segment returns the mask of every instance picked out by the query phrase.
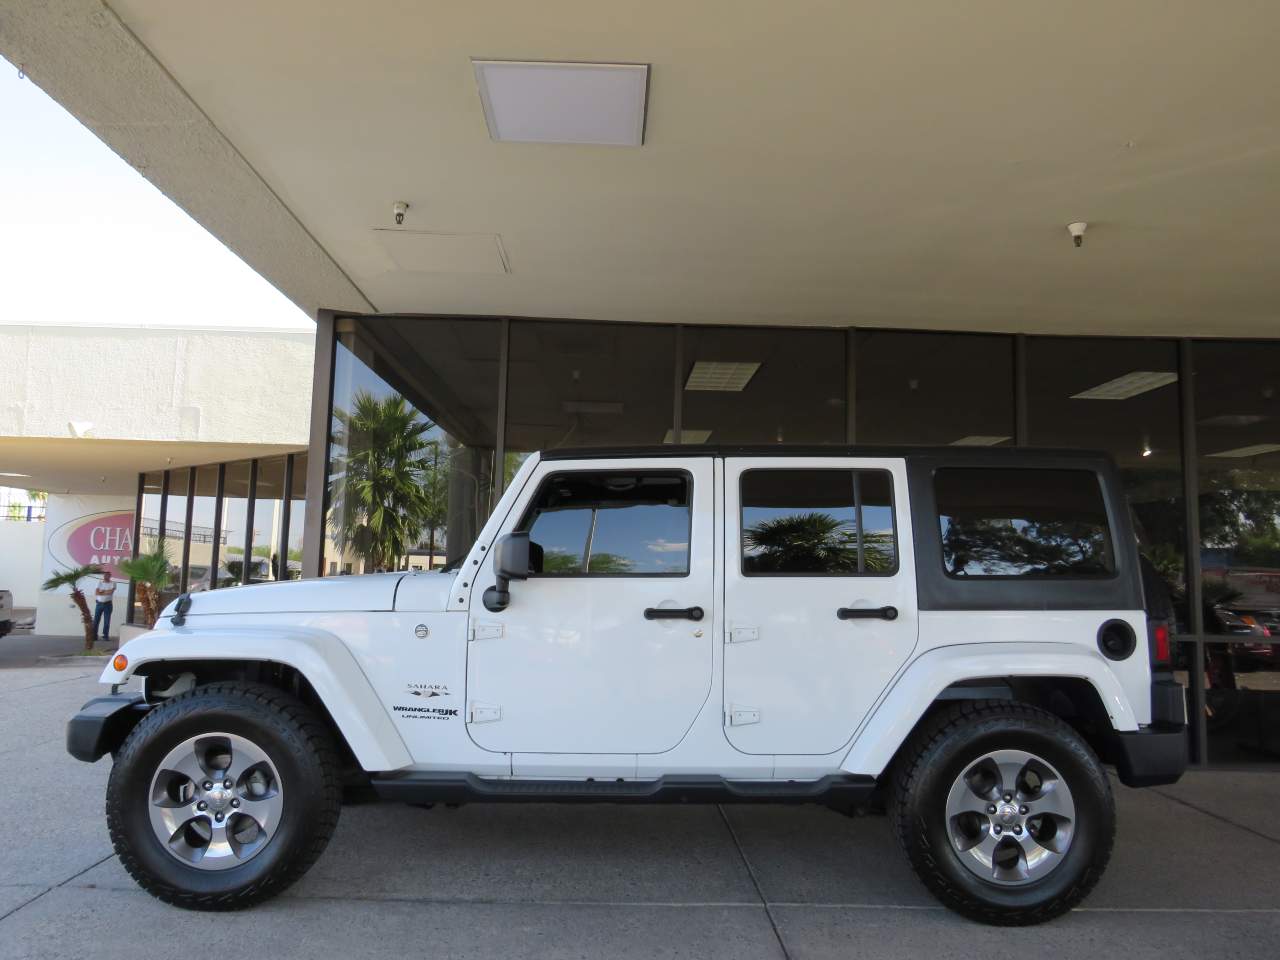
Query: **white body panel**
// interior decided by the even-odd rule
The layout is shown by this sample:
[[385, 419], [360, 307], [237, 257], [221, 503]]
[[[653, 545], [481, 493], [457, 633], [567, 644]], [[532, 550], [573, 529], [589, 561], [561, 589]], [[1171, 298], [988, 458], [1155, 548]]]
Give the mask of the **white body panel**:
[[[903, 460], [832, 457], [728, 458], [725, 462], [725, 539], [723, 557], [725, 588], [725, 641], [724, 700], [727, 739], [739, 750], [753, 754], [827, 754], [840, 749], [916, 646], [917, 623], [910, 516], [900, 510], [897, 520], [898, 564], [890, 575], [824, 576], [749, 576], [743, 571], [742, 520], [739, 479], [744, 472], [757, 469], [888, 470], [894, 489], [905, 499], [906, 478]], [[878, 608], [894, 606], [897, 619], [837, 619], [838, 607]]]
[[[841, 772], [878, 776], [934, 698], [958, 680], [1060, 675], [1085, 679], [1097, 690], [1116, 730], [1135, 730], [1150, 721], [1149, 667], [1142, 651], [1119, 663], [1103, 658], [1095, 643], [1097, 627], [1106, 619], [1122, 617], [1144, 638], [1146, 627], [1143, 611], [916, 611], [914, 539], [902, 458], [768, 458], [768, 466], [870, 467], [891, 471], [896, 502], [898, 572], [885, 577], [782, 578], [741, 576], [737, 475], [750, 461], [707, 456], [540, 461], [535, 454], [521, 467], [457, 572], [330, 578], [198, 594], [183, 627], [162, 627], [126, 645], [127, 670], [106, 669], [102, 682], [121, 683], [141, 667], [163, 660], [267, 660], [292, 665], [308, 679], [366, 770], [462, 771], [486, 777], [652, 779], [666, 775], [717, 775], [729, 779], [807, 780]], [[483, 608], [482, 593], [496, 581], [488, 558], [498, 538], [514, 529], [543, 476], [554, 471], [644, 468], [688, 470], [694, 478], [690, 570], [688, 577], [538, 578], [511, 583], [511, 606], [495, 614]], [[898, 620], [839, 621], [834, 610], [840, 606], [897, 606]], [[703, 606], [704, 620], [645, 621], [645, 606]], [[759, 723], [730, 724], [734, 705], [759, 709]], [[757, 639], [734, 643], [733, 628], [757, 627]]]
[[128, 667], [122, 672], [109, 665], [101, 676], [101, 683], [122, 684], [142, 666], [164, 660], [267, 660], [292, 666], [306, 677], [343, 733], [362, 768], [373, 770], [392, 770], [409, 766], [413, 760], [377, 695], [357, 663], [349, 646], [351, 636], [369, 625], [370, 615], [246, 616], [237, 623], [235, 617], [208, 617], [198, 628], [187, 626], [151, 631], [130, 641], [121, 651], [128, 659]]
[[[661, 753], [679, 744], [708, 699], [713, 679], [713, 544], [714, 486], [711, 459], [677, 465], [692, 474], [692, 522], [689, 571], [685, 576], [537, 576], [511, 585], [512, 601], [507, 610], [491, 614], [482, 603], [483, 588], [493, 580], [482, 576], [470, 602], [472, 624], [467, 683], [470, 735], [477, 744], [491, 751], [566, 754]], [[534, 472], [514, 510], [511, 523], [517, 522], [547, 475], [563, 470], [560, 464], [544, 463]], [[644, 609], [702, 606], [705, 620], [645, 620]], [[592, 470], [671, 469], [670, 460], [594, 460]]]

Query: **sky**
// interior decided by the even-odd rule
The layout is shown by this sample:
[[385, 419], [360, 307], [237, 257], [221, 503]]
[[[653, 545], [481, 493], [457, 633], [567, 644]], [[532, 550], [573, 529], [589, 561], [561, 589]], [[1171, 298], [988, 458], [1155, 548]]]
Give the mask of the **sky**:
[[314, 330], [311, 319], [159, 191], [7, 61], [0, 59], [0, 322], [150, 326], [238, 327]]

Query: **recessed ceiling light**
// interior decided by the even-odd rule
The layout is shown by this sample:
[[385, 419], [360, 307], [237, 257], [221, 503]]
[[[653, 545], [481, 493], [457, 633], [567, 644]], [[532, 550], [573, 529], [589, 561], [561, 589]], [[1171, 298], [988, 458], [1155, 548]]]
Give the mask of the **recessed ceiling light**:
[[646, 111], [649, 65], [629, 64], [472, 60], [489, 134], [493, 140], [514, 142], [638, 146], [643, 143]]
[[745, 388], [761, 365], [761, 362], [739, 362], [705, 361], [695, 361], [686, 382], [685, 389], [691, 391], [707, 391], [740, 392]]
[[[702, 444], [707, 442], [712, 432], [711, 430], [687, 429], [682, 429], [680, 442], [683, 444]], [[663, 444], [672, 444], [674, 441], [674, 431], [668, 428], [663, 440]]]
[[589, 401], [564, 401], [561, 406], [564, 413], [590, 414], [622, 414], [624, 410], [623, 404], [619, 402]]
[[1198, 421], [1201, 426], [1209, 426], [1241, 427], [1254, 425], [1269, 418], [1265, 416], [1253, 414], [1223, 414]]
[[959, 439], [952, 442], [951, 445], [958, 446], [993, 446], [1012, 439], [1011, 437], [1007, 436], [970, 435]]
[[1212, 453], [1208, 456], [1219, 458], [1247, 458], [1280, 451], [1280, 444], [1270, 443], [1263, 443]]
[[1072, 395], [1071, 399], [1106, 400], [1118, 400], [1127, 399], [1178, 381], [1177, 372], [1159, 371], [1134, 371], [1079, 393]]

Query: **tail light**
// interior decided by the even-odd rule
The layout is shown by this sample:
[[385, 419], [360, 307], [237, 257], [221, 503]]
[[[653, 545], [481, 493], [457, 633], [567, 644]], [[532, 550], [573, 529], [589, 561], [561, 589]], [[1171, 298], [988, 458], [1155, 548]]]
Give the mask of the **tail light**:
[[1153, 666], [1162, 667], [1168, 667], [1171, 662], [1171, 651], [1170, 632], [1167, 622], [1161, 621], [1151, 623], [1151, 657]]

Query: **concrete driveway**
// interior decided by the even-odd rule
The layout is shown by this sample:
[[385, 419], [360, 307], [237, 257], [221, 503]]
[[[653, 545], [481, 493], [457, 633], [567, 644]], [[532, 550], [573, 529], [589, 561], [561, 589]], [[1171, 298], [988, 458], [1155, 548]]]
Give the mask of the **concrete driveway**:
[[96, 689], [96, 669], [73, 665], [0, 671], [0, 957], [128, 958], [172, 956], [337, 957], [659, 957], [792, 958], [1029, 956], [1051, 958], [1275, 957], [1280, 928], [1280, 773], [1196, 773], [1174, 788], [1133, 792], [1117, 785], [1121, 831], [1110, 870], [1084, 908], [1046, 927], [1002, 931], [969, 923], [938, 907], [909, 872], [881, 817], [851, 820], [815, 807], [474, 806], [425, 810], [381, 804], [347, 806], [332, 844], [312, 872], [284, 896], [250, 912], [228, 915], [188, 913], [159, 903], [135, 888], [112, 854], [101, 812], [109, 760], [90, 766], [72, 760], [63, 751], [63, 722]]

